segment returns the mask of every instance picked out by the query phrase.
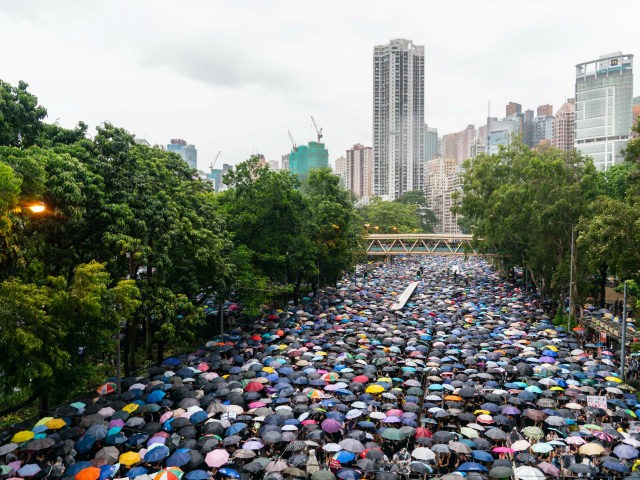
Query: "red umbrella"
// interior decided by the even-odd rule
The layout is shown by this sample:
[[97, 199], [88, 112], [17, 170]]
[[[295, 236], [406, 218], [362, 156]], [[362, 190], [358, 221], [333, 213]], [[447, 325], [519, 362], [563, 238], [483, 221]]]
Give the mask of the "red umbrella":
[[358, 383], [367, 383], [371, 380], [366, 376], [362, 375], [357, 375], [359, 376], [354, 377], [352, 381]]
[[96, 392], [101, 395], [104, 395], [112, 393], [116, 391], [117, 385], [113, 382], [107, 382], [96, 389]]
[[250, 382], [244, 387], [245, 391], [250, 392], [257, 392], [263, 390], [264, 386], [259, 382]]
[[432, 438], [433, 434], [432, 433], [429, 429], [423, 427], [420, 427], [416, 428], [415, 438]]

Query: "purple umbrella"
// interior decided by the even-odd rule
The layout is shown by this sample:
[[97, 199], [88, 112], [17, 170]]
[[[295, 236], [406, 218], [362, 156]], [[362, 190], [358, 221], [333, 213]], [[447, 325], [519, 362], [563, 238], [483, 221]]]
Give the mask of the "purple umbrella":
[[20, 468], [17, 473], [21, 476], [24, 477], [28, 477], [33, 476], [40, 472], [41, 470], [40, 466], [36, 464], [28, 464]]
[[630, 445], [624, 444], [620, 444], [614, 448], [613, 453], [619, 458], [624, 459], [628, 459], [637, 458], [639, 453], [637, 449], [636, 449]]
[[543, 356], [539, 358], [539, 362], [542, 363], [555, 363], [556, 360], [552, 357], [548, 356]]
[[242, 445], [242, 449], [249, 450], [259, 450], [263, 448], [264, 444], [261, 442], [257, 440], [249, 440]]
[[502, 413], [505, 415], [518, 415], [522, 412], [519, 409], [513, 406], [508, 405], [504, 407], [503, 406]]
[[334, 419], [326, 419], [321, 423], [321, 427], [325, 432], [330, 433], [335, 433], [340, 431], [342, 427], [341, 423], [338, 421]]

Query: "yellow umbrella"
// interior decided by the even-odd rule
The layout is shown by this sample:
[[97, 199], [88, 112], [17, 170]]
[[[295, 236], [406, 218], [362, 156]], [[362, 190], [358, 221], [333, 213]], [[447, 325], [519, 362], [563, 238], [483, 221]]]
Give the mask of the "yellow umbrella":
[[373, 384], [368, 386], [365, 390], [366, 393], [371, 393], [375, 394], [384, 392], [385, 388], [380, 385], [376, 384]]
[[53, 430], [64, 428], [67, 424], [63, 419], [57, 418], [56, 418], [49, 420], [46, 424], [47, 428]]
[[547, 345], [545, 348], [552, 351], [557, 352], [559, 351], [557, 346], [552, 345]]
[[391, 383], [393, 382], [391, 378], [387, 377], [381, 377], [377, 379], [377, 381], [382, 382]]
[[137, 452], [129, 451], [124, 453], [119, 456], [119, 463], [128, 466], [130, 466], [140, 462], [141, 461], [141, 457], [140, 456]]
[[274, 373], [275, 371], [276, 370], [271, 367], [270, 367], [267, 366], [262, 368], [262, 371], [269, 373]]
[[549, 390], [554, 391], [564, 391], [564, 389], [562, 387], [558, 386], [554, 386], [549, 389]]
[[604, 378], [606, 379], [605, 380], [612, 382], [618, 383], [622, 383], [622, 379], [621, 379], [617, 377], [609, 376]]
[[483, 415], [490, 415], [491, 412], [487, 410], [479, 409], [477, 411], [476, 409], [473, 413], [476, 415], [482, 414]]
[[139, 407], [139, 405], [134, 403], [131, 403], [126, 405], [121, 409], [124, 411], [128, 413], [132, 413], [138, 409]]
[[43, 425], [46, 425], [49, 421], [54, 419], [54, 417], [50, 417], [50, 416], [48, 417], [44, 417], [39, 420], [35, 425], [35, 427]]
[[579, 447], [579, 453], [590, 456], [596, 456], [602, 454], [605, 450], [603, 446], [599, 444], [594, 442], [590, 442], [583, 445]]
[[20, 431], [15, 434], [12, 438], [11, 441], [16, 443], [20, 443], [33, 439], [35, 435], [33, 431], [23, 430], [25, 431]]

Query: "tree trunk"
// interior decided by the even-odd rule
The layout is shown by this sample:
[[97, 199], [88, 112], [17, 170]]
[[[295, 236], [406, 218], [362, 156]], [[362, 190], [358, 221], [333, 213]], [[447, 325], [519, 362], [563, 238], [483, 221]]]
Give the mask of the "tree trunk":
[[600, 265], [599, 274], [600, 272], [599, 293], [599, 304], [600, 308], [604, 308], [606, 305], [606, 285], [608, 265], [606, 263]]
[[129, 321], [129, 329], [128, 340], [127, 342], [129, 346], [128, 353], [128, 360], [127, 365], [129, 369], [127, 376], [129, 376], [137, 370], [136, 356], [137, 348], [137, 329], [135, 323]]
[[39, 415], [41, 418], [46, 416], [49, 415], [49, 399], [47, 394], [43, 392], [39, 392]]
[[161, 365], [163, 361], [164, 351], [164, 340], [160, 339], [158, 342], [157, 349], [157, 365]]

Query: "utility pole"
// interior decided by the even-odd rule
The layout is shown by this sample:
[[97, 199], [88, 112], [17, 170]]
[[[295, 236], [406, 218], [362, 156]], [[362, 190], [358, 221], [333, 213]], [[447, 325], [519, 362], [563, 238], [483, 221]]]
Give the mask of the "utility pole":
[[620, 373], [620, 377], [624, 382], [625, 376], [625, 365], [626, 351], [625, 353], [626, 345], [627, 317], [627, 282], [625, 279], [624, 283], [623, 298], [623, 314], [622, 321], [621, 344]]
[[570, 260], [570, 271], [569, 294], [569, 313], [567, 323], [567, 334], [570, 332], [571, 318], [573, 311], [573, 282], [574, 260], [574, 252], [575, 234], [575, 230], [572, 226], [571, 233]]

